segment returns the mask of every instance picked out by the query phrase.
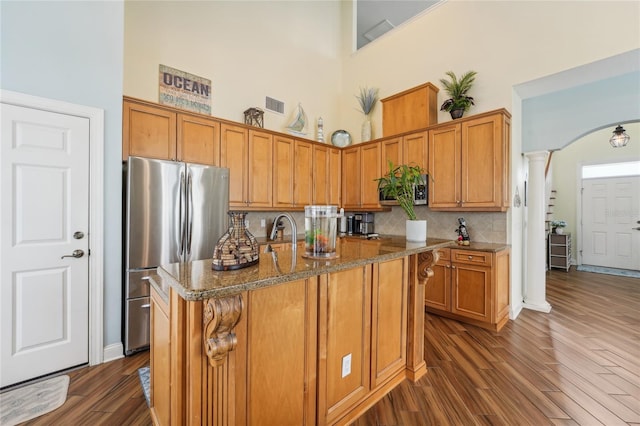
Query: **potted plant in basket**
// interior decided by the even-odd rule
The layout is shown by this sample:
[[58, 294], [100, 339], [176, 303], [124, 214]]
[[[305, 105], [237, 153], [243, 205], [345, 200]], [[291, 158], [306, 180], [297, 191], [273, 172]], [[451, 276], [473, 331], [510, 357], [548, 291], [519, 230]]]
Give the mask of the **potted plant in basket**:
[[460, 118], [474, 103], [473, 97], [467, 95], [467, 93], [471, 88], [474, 82], [477, 72], [473, 71], [468, 71], [458, 78], [452, 71], [448, 71], [445, 73], [450, 79], [440, 79], [440, 82], [443, 86], [445, 91], [450, 97], [441, 106], [440, 110], [450, 112], [452, 119]]
[[360, 88], [360, 93], [356, 95], [361, 111], [365, 115], [365, 119], [362, 125], [361, 134], [361, 141], [363, 142], [371, 140], [371, 127], [372, 129], [370, 115], [378, 99], [378, 88]]
[[564, 220], [553, 220], [551, 223], [552, 229], [554, 233], [559, 234], [563, 234], [563, 228], [567, 226], [567, 222]]
[[417, 220], [414, 207], [414, 189], [416, 185], [424, 185], [423, 169], [416, 165], [404, 165], [395, 166], [390, 160], [388, 164], [389, 168], [385, 175], [377, 179], [378, 189], [385, 198], [394, 198], [407, 215], [408, 219], [406, 222], [406, 237], [409, 242], [422, 242], [426, 241], [427, 233], [427, 220]]

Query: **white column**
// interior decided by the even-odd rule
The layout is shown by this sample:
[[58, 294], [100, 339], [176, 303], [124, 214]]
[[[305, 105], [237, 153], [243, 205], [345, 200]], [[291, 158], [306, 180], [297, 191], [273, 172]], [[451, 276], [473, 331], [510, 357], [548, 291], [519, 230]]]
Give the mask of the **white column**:
[[549, 313], [552, 306], [546, 301], [546, 263], [545, 258], [546, 254], [545, 227], [545, 206], [546, 202], [545, 189], [545, 164], [548, 154], [547, 150], [525, 154], [529, 160], [529, 176], [527, 196], [528, 213], [527, 230], [526, 287], [523, 308]]

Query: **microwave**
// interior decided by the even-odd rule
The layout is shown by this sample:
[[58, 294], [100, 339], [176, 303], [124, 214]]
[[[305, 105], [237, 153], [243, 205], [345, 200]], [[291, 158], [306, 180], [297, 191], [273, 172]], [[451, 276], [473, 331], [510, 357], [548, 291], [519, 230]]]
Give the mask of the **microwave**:
[[[414, 197], [414, 205], [428, 205], [428, 175], [424, 174], [422, 177], [424, 184], [414, 185], [414, 189], [413, 193]], [[382, 190], [379, 193], [379, 204], [384, 205], [398, 205], [398, 201], [393, 198], [388, 198], [383, 195]]]

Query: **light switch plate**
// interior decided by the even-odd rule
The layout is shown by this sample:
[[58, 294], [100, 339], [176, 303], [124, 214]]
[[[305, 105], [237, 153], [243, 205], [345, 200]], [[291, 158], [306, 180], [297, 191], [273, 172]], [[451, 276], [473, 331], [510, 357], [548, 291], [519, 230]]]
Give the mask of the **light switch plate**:
[[351, 373], [351, 362], [352, 354], [348, 354], [342, 358], [342, 378], [346, 377], [347, 376]]

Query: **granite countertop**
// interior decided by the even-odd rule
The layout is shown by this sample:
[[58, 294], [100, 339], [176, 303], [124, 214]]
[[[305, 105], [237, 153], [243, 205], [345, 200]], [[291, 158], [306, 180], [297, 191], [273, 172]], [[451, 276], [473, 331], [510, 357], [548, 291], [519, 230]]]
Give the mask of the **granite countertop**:
[[166, 291], [167, 284], [186, 300], [199, 300], [216, 297], [227, 297], [241, 292], [306, 278], [330, 272], [338, 271], [397, 258], [443, 247], [451, 247], [456, 244], [450, 240], [428, 238], [427, 243], [408, 243], [404, 236], [381, 236], [381, 238], [370, 240], [358, 237], [339, 237], [336, 243], [337, 259], [313, 259], [304, 257], [304, 241], [299, 243], [296, 251], [284, 250], [278, 251], [275, 257], [270, 253], [265, 253], [261, 249], [258, 265], [232, 271], [216, 271], [212, 269], [212, 259], [183, 263], [177, 263], [161, 266], [156, 270], [165, 289], [152, 280], [152, 284], [157, 291]]

